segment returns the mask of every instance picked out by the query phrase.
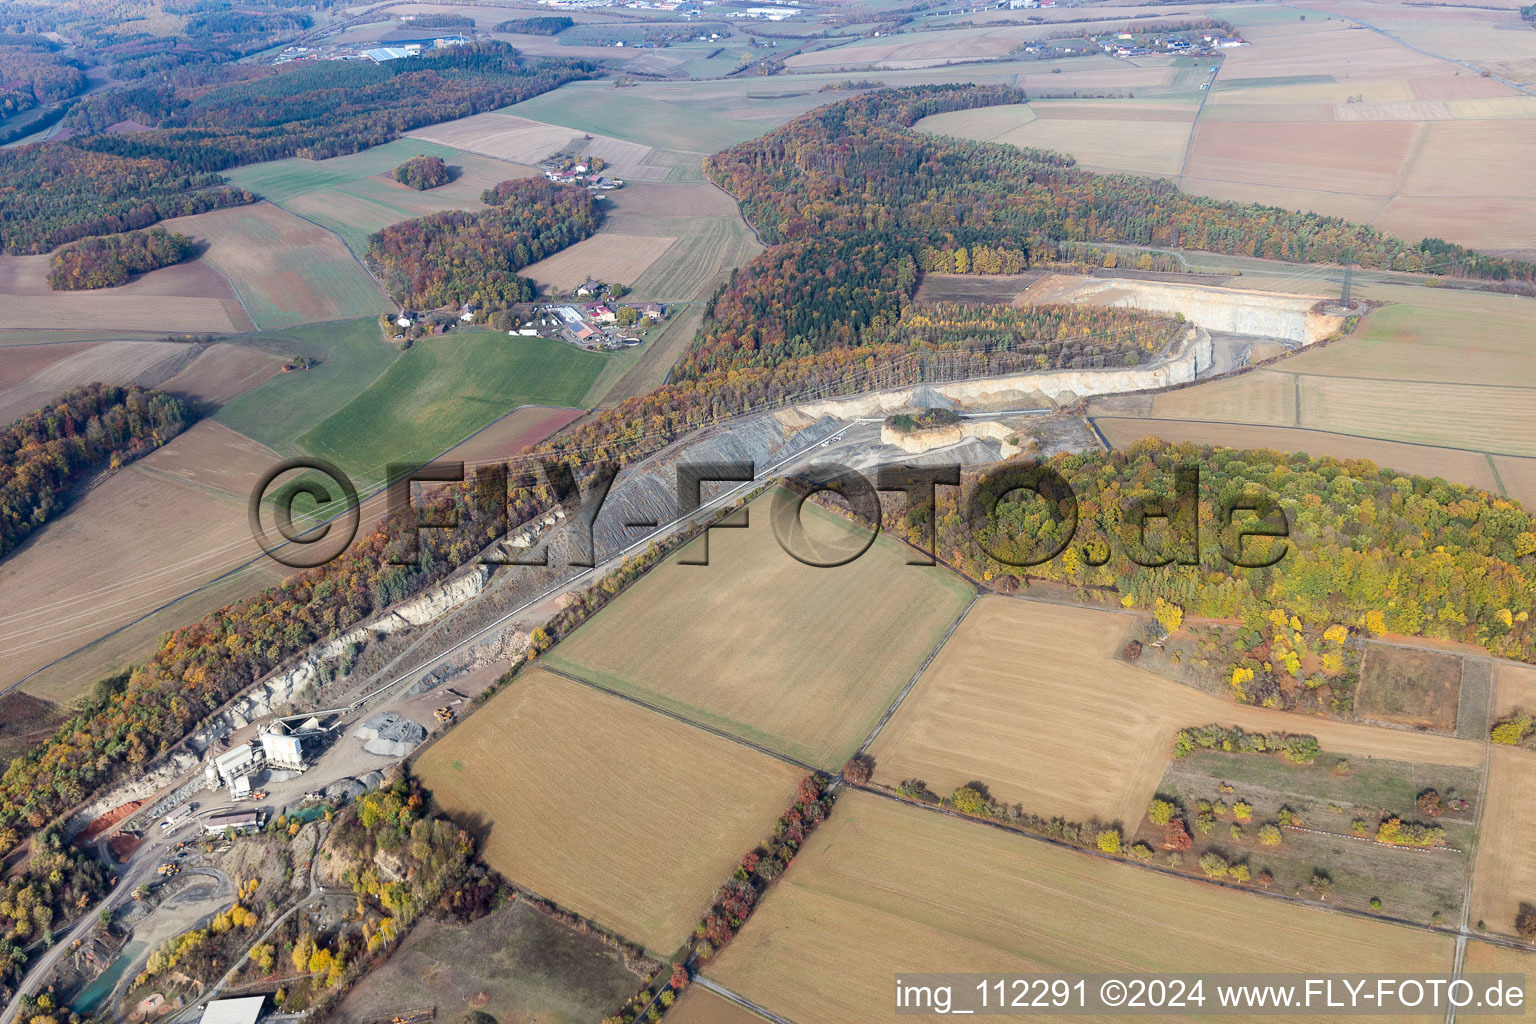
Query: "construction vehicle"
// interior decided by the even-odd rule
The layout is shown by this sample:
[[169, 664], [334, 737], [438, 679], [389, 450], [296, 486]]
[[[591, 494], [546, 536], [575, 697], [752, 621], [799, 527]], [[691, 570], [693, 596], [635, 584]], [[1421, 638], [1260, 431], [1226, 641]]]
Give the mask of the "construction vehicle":
[[455, 713], [449, 706], [443, 706], [434, 709], [434, 716], [439, 723], [446, 724], [452, 723], [455, 718]]
[[259, 801], [266, 799], [268, 795], [267, 791], [263, 790], [257, 790], [252, 793], [252, 800]]
[[175, 876], [181, 872], [181, 865], [173, 862], [169, 862], [161, 865], [158, 869], [158, 875], [165, 877]]

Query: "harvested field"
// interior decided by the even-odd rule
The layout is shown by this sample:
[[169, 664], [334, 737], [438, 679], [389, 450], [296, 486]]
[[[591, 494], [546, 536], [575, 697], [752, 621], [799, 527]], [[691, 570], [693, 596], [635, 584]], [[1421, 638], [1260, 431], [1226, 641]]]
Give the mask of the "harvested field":
[[926, 273], [922, 275], [914, 300], [921, 303], [932, 303], [945, 301], [982, 304], [1011, 304], [1033, 283], [1041, 276], [1038, 271], [1014, 275], [973, 275]]
[[1367, 439], [1350, 435], [1286, 427], [1203, 422], [1192, 420], [1095, 416], [1094, 422], [1113, 446], [1121, 449], [1149, 435], [1170, 441], [1244, 448], [1266, 448], [1287, 452], [1302, 451], [1316, 456], [1328, 455], [1342, 459], [1369, 459], [1381, 467], [1424, 476], [1437, 476], [1497, 493], [1500, 488], [1489, 467], [1488, 458], [1480, 453]]
[[203, 259], [221, 271], [233, 283], [257, 327], [263, 330], [303, 323], [380, 313], [392, 305], [336, 235], [266, 202], [166, 221], [164, 226], [210, 243]]
[[[152, 271], [118, 287], [83, 291], [52, 291], [47, 282], [50, 255], [20, 256], [0, 255], [0, 329], [64, 327], [73, 330], [234, 333], [251, 328], [229, 283], [202, 258]], [[201, 242], [202, 237], [183, 227], [183, 231]]]
[[1498, 476], [1501, 487], [1508, 496], [1520, 502], [1528, 510], [1536, 509], [1536, 459], [1501, 456], [1490, 456], [1489, 460]]
[[1455, 731], [1462, 676], [1462, 658], [1451, 654], [1373, 644], [1367, 647], [1356, 697], [1356, 708], [1363, 717], [1449, 733]]
[[[1284, 188], [1271, 183], [1257, 184], [1249, 182], [1221, 181], [1186, 173], [1179, 182], [1181, 188], [1191, 193], [1216, 199], [1240, 202], [1259, 202], [1289, 209], [1307, 210], [1360, 222], [1373, 222], [1388, 200], [1379, 195], [1362, 195], [1316, 189]], [[1202, 117], [1202, 127], [1208, 120]]]
[[[406, 138], [350, 155], [319, 161], [296, 158], [254, 165], [232, 171], [231, 180], [290, 211], [336, 232], [356, 254], [364, 252], [368, 235], [393, 223], [447, 209], [481, 209], [481, 192], [505, 180], [538, 174], [536, 168], [460, 151], [425, 140]], [[436, 188], [420, 192], [394, 181], [390, 175], [394, 167], [416, 155], [440, 156], [449, 164], [454, 180]]]
[[415, 769], [446, 812], [480, 832], [485, 862], [508, 878], [663, 955], [681, 944], [741, 856], [767, 834], [778, 814], [789, 805], [802, 772], [795, 767], [546, 672], [532, 669], [420, 756]]
[[1373, 223], [1379, 229], [1405, 238], [1446, 237], [1476, 248], [1526, 259], [1536, 258], [1536, 247], [1527, 228], [1536, 218], [1536, 201], [1528, 199], [1512, 199], [1437, 197], [1398, 197], [1390, 200]]
[[67, 716], [66, 711], [58, 705], [23, 692], [14, 690], [0, 696], [0, 763], [8, 763], [37, 744], [50, 737]]
[[555, 293], [572, 293], [583, 281], [594, 280], [631, 285], [677, 242], [677, 238], [635, 236], [601, 232], [519, 271], [522, 276]]
[[1515, 934], [1514, 921], [1522, 903], [1536, 903], [1536, 816], [1529, 813], [1536, 799], [1536, 755], [1527, 750], [1490, 744], [1487, 786], [1483, 819], [1488, 824], [1480, 836], [1474, 868], [1470, 920], [1484, 922], [1489, 930], [1506, 935]]
[[505, 460], [556, 432], [567, 424], [581, 417], [582, 411], [578, 409], [555, 409], [531, 406], [525, 406], [507, 414], [452, 448], [448, 454], [454, 461], [462, 461], [468, 466]]
[[214, 410], [266, 381], [279, 372], [282, 361], [271, 354], [251, 347], [233, 344], [219, 344], [203, 350], [193, 362], [161, 385], [162, 389], [183, 399], [196, 402], [204, 413]]
[[625, 967], [622, 956], [591, 935], [584, 935], [539, 913], [527, 900], [519, 900], [471, 924], [452, 924], [429, 919], [418, 923], [384, 965], [369, 972], [350, 992], [334, 1016], [344, 1024], [389, 1018], [404, 1007], [435, 1006], [441, 1019], [454, 1020], [475, 1009], [507, 1023], [536, 1020], [550, 1024], [587, 1024], [608, 1014], [632, 995], [642, 980]]
[[[106, 478], [0, 564], [0, 587], [8, 596], [7, 612], [0, 619], [0, 687], [21, 677], [245, 563], [259, 554], [247, 524], [246, 502], [251, 485], [279, 456], [212, 421], [201, 421], [157, 451]], [[86, 690], [100, 676], [83, 670], [27, 683], [27, 692], [65, 704]], [[277, 576], [263, 564], [240, 577], [246, 583], [269, 581]], [[111, 652], [98, 652], [102, 660], [85, 659], [99, 670], [118, 663]], [[188, 617], [183, 610], [178, 620], [160, 626], [183, 624]], [[122, 641], [153, 642], [153, 636]]]
[[1494, 708], [1494, 718], [1505, 718], [1523, 709], [1536, 715], [1536, 667], [1520, 666], [1500, 663], [1496, 668], [1496, 686]]
[[419, 129], [409, 134], [409, 138], [420, 139], [454, 148], [527, 165], [535, 165], [562, 149], [580, 134], [571, 129], [493, 111]]
[[1450, 969], [1453, 942], [1445, 936], [1283, 904], [1105, 861], [859, 792], [848, 792], [738, 936], [704, 974], [743, 996], [803, 1024], [847, 1024], [889, 1020], [892, 978], [902, 971], [962, 969], [1001, 971], [1199, 971], [1278, 971], [1443, 972]]
[[1464, 963], [1464, 973], [1497, 973], [1526, 974], [1525, 1005], [1530, 1006], [1536, 998], [1536, 953], [1512, 949], [1483, 942], [1473, 941], [1468, 943]]
[[1218, 722], [1252, 730], [1314, 733], [1325, 751], [1454, 765], [1479, 764], [1480, 744], [1288, 714], [1226, 701], [1123, 663], [1115, 656], [1134, 618], [1112, 612], [993, 596], [982, 598], [937, 656], [872, 746], [876, 781], [893, 786], [903, 779], [918, 778], [943, 795], [975, 779], [989, 786], [995, 797], [1039, 814], [1127, 823], [1139, 821], [1170, 756], [1173, 736], [1180, 727]]
[[1157, 175], [1179, 173], [1195, 108], [1146, 104], [1143, 109], [1134, 105], [1094, 104], [1085, 101], [1010, 105], [952, 112], [926, 117], [915, 125], [919, 130], [977, 140], [1068, 152], [1089, 168]]
[[[971, 598], [971, 587], [944, 569], [907, 565], [910, 550], [883, 536], [858, 560], [836, 569], [811, 568], [781, 550], [769, 522], [770, 501], [766, 497], [750, 505], [749, 530], [713, 530], [708, 537], [709, 566], [679, 565], [679, 558], [700, 558], [704, 537], [672, 556], [546, 655], [546, 664], [658, 705], [670, 711], [823, 768], [838, 769], [857, 748]], [[867, 535], [809, 503], [803, 511], [808, 533], [825, 544]], [[871, 621], [883, 624], [877, 634], [855, 626]]]
[[1389, 196], [1418, 129], [1416, 124], [1393, 122], [1283, 124], [1254, 125], [1220, 122], [1196, 124], [1187, 172], [1191, 177], [1269, 186], [1349, 192], [1381, 196]]
[[137, 341], [110, 341], [99, 343], [78, 343], [6, 348], [0, 360], [7, 364], [6, 376], [15, 375], [14, 382], [0, 388], [0, 422], [8, 422], [53, 400], [69, 389], [93, 382], [158, 386], [174, 375], [196, 355], [194, 346], [167, 342]]
[[691, 986], [667, 1014], [673, 1024], [763, 1024], [763, 1018], [699, 986]]
[[1426, 383], [1414, 381], [1372, 380], [1304, 376], [1300, 378], [1301, 424], [1312, 428], [1442, 446], [1463, 446], [1486, 452], [1536, 457], [1536, 389]]

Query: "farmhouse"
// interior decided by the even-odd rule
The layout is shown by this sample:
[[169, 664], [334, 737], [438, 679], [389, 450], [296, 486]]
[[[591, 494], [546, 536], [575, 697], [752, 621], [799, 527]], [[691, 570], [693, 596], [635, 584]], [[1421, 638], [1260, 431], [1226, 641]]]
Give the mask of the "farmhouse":
[[575, 294], [579, 297], [595, 296], [601, 293], [603, 286], [600, 282], [589, 280], [578, 287]]

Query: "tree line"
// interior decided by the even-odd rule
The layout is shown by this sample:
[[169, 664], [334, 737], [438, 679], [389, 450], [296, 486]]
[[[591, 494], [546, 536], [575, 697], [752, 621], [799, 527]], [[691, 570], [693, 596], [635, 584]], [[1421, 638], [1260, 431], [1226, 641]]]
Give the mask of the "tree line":
[[1061, 242], [1104, 242], [1191, 249], [1309, 263], [1352, 261], [1364, 266], [1529, 282], [1536, 270], [1531, 263], [1478, 254], [1435, 238], [1413, 244], [1339, 218], [1187, 195], [1167, 180], [1083, 171], [1065, 154], [929, 135], [912, 129], [917, 120], [935, 113], [1025, 102], [1025, 92], [1003, 86], [921, 86], [873, 92], [812, 111], [759, 138], [736, 145], [705, 162], [709, 177], [737, 198], [744, 215], [771, 247], [738, 272], [709, 308], [707, 324], [677, 373], [694, 377], [731, 363], [782, 360], [833, 346], [880, 341], [876, 318], [895, 319], [912, 296], [919, 268], [971, 272], [977, 253], [993, 272], [1009, 272], [1056, 257]]
[[[316, 159], [349, 154], [396, 139], [408, 130], [509, 105], [591, 74], [591, 65], [565, 61], [523, 61], [511, 47], [495, 42], [454, 47], [428, 56], [382, 64], [354, 61], [299, 62], [274, 68], [246, 65], [197, 68], [177, 77], [90, 95], [72, 107], [64, 122], [76, 135], [0, 152], [0, 247], [13, 254], [43, 252], [80, 237], [143, 228], [165, 219], [254, 201], [252, 194], [226, 186], [218, 172], [237, 166], [295, 156]], [[105, 134], [105, 129], [128, 119], [152, 130]]]
[[484, 211], [445, 211], [391, 225], [370, 236], [365, 259], [398, 303], [408, 307], [432, 309], [448, 305], [472, 304], [478, 308], [499, 309], [534, 298], [534, 284], [516, 275], [516, 271], [595, 233], [602, 217], [594, 196], [584, 188], [556, 183], [540, 177], [508, 180], [484, 192], [481, 199], [492, 208]]
[[179, 263], [192, 255], [196, 249], [191, 238], [179, 233], [170, 233], [161, 227], [106, 236], [91, 236], [65, 246], [54, 254], [50, 262], [49, 285], [55, 290], [85, 290], [119, 286], [128, 282], [131, 276]]
[[103, 468], [115, 469], [167, 442], [193, 421], [195, 414], [178, 399], [164, 393], [133, 386], [92, 384], [70, 391], [49, 405], [20, 418], [0, 432], [0, 557], [12, 550], [32, 532], [59, 513], [67, 503], [71, 486]]

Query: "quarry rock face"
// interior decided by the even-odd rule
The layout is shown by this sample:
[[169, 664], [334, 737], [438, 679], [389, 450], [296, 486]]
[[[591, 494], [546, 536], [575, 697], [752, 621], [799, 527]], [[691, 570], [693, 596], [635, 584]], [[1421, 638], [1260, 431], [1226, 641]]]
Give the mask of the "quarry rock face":
[[[221, 738], [266, 717], [287, 704], [318, 678], [321, 664], [340, 658], [348, 649], [377, 635], [391, 634], [409, 626], [428, 623], [481, 593], [491, 576], [488, 566], [476, 566], [473, 570], [430, 589], [372, 621], [349, 630], [288, 669], [280, 671], [253, 685], [170, 752], [148, 765], [144, 771], [78, 809], [66, 822], [65, 834], [73, 834], [100, 815], [131, 800], [149, 797], [198, 765], [211, 746]], [[419, 738], [396, 756], [402, 756], [421, 742]], [[380, 750], [396, 748], [388, 741], [382, 741]]]
[[921, 392], [936, 393], [961, 406], [999, 407], [1009, 394], [1038, 393], [1054, 401], [1132, 391], [1155, 389], [1194, 381], [1198, 374], [1212, 365], [1214, 344], [1208, 332], [1198, 326], [1187, 328], [1171, 354], [1161, 361], [1138, 367], [1044, 371], [942, 384], [930, 384], [844, 399], [834, 399], [797, 406], [797, 410], [807, 416], [849, 418], [885, 415], [920, 405]]

